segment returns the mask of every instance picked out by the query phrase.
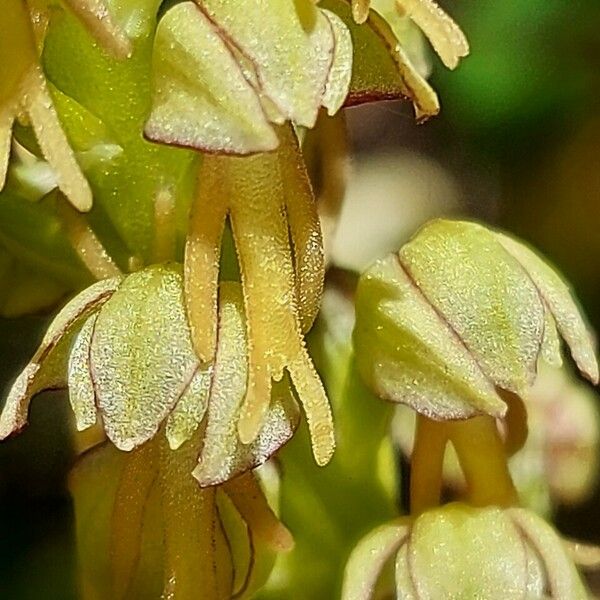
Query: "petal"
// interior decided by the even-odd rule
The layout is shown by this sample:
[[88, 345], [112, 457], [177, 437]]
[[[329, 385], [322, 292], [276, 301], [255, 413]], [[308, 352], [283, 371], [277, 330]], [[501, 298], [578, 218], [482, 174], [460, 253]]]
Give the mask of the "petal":
[[572, 540], [563, 539], [563, 544], [568, 554], [575, 563], [584, 569], [597, 570], [600, 566], [600, 547], [596, 545], [592, 545]]
[[176, 450], [192, 437], [203, 419], [207, 409], [212, 378], [212, 367], [208, 365], [203, 368], [199, 366], [189, 384], [183, 392], [175, 407], [167, 419], [166, 434], [171, 449]]
[[369, 18], [370, 26], [385, 44], [395, 63], [396, 69], [400, 77], [404, 95], [411, 99], [415, 108], [417, 120], [422, 121], [438, 114], [440, 109], [438, 96], [416, 67], [405, 47], [399, 41], [392, 27], [381, 17], [375, 12]]
[[395, 254], [374, 264], [359, 280], [356, 297], [357, 318], [354, 334], [354, 345], [358, 368], [363, 378], [379, 396], [397, 402], [401, 402], [434, 419], [463, 419], [482, 413], [502, 417], [507, 407], [496, 393], [493, 385], [480, 368], [474, 358], [454, 332], [427, 301], [403, 268]]
[[279, 156], [274, 153], [245, 158], [226, 158], [228, 172], [230, 219], [240, 267], [247, 320], [249, 365], [247, 391], [238, 426], [241, 442], [250, 444], [260, 432], [270, 404], [272, 381], [280, 381], [287, 369], [305, 411], [313, 445], [313, 453], [318, 464], [326, 464], [332, 456], [335, 446], [332, 417], [325, 391], [305, 347], [301, 327], [301, 317], [297, 302], [297, 282], [290, 242], [290, 224], [286, 218], [286, 185], [283, 177], [273, 177], [273, 172], [277, 173]]
[[457, 66], [461, 58], [469, 55], [469, 44], [464, 34], [460, 28], [433, 0], [396, 0], [397, 3], [423, 31], [430, 41], [436, 52], [446, 67], [453, 69]]
[[409, 528], [407, 523], [400, 520], [382, 526], [371, 532], [361, 540], [352, 552], [345, 568], [341, 600], [369, 600], [372, 596], [378, 579], [385, 564], [401, 546], [408, 536]]
[[554, 268], [538, 255], [525, 245], [508, 236], [501, 234], [497, 234], [497, 238], [506, 249], [524, 268], [536, 286], [553, 317], [560, 334], [567, 343], [574, 359], [580, 371], [591, 381], [597, 385], [599, 379], [599, 372], [593, 335], [590, 328], [585, 321], [581, 310], [574, 298], [568, 285]]
[[216, 27], [193, 2], [185, 2], [170, 9], [160, 21], [156, 33], [153, 58], [153, 108], [144, 129], [145, 136], [153, 140], [180, 146], [186, 146], [209, 152], [241, 154], [272, 150], [277, 146], [277, 139], [263, 112], [257, 96]]
[[[321, 0], [320, 6], [335, 13], [343, 21], [351, 36], [353, 48], [353, 64], [349, 95], [346, 100], [346, 105], [353, 105], [380, 100], [393, 99], [407, 99], [407, 91], [398, 70], [393, 51], [396, 44], [390, 44], [390, 40], [395, 39], [384, 20], [378, 15], [372, 12], [364, 26], [357, 25], [353, 18], [349, 4], [344, 0]], [[388, 35], [382, 35], [381, 30], [387, 30]], [[372, 65], [377, 65], [376, 70]]]
[[165, 586], [163, 595], [168, 598], [196, 598], [200, 589], [204, 598], [230, 598], [233, 590], [233, 568], [232, 557], [225, 539], [216, 504], [217, 488], [200, 489], [197, 482], [190, 474], [196, 461], [198, 436], [177, 450], [171, 450], [165, 440], [161, 447], [160, 481], [163, 501], [165, 565]]
[[237, 284], [225, 283], [221, 285], [218, 343], [209, 402], [208, 417], [202, 451], [194, 475], [202, 487], [217, 485], [262, 464], [292, 437], [298, 423], [299, 413], [287, 383], [276, 385], [273, 398], [263, 426], [256, 440], [249, 444], [242, 444], [238, 435], [237, 425], [246, 391], [247, 373], [247, 351], [241, 292]]
[[0, 418], [0, 440], [23, 428], [26, 424], [29, 404], [33, 396], [43, 390], [66, 386], [69, 356], [73, 340], [89, 315], [107, 301], [118, 288], [122, 278], [114, 278], [96, 283], [85, 290], [68, 303], [58, 314], [50, 325], [38, 349], [30, 362], [19, 376], [10, 391]]
[[89, 185], [80, 168], [69, 145], [59, 120], [47, 87], [44, 73], [38, 63], [36, 43], [28, 10], [24, 2], [12, 0], [3, 7], [0, 25], [0, 54], [2, 61], [0, 72], [0, 178], [0, 190], [4, 183], [8, 134], [11, 128], [12, 120], [21, 107], [28, 114], [37, 139], [44, 156], [55, 170], [59, 186], [76, 208], [83, 211], [90, 210], [92, 203], [92, 195]]
[[158, 449], [150, 444], [124, 456], [110, 520], [110, 555], [114, 598], [128, 598], [140, 562], [145, 521], [149, 518], [147, 507], [157, 477], [158, 463]]
[[541, 349], [541, 357], [551, 366], [558, 368], [563, 365], [559, 334], [557, 328], [555, 319], [550, 312], [546, 309], [544, 332]]
[[537, 553], [541, 558], [545, 568], [545, 572], [551, 597], [573, 600], [584, 599], [588, 596], [574, 564], [569, 557], [560, 538], [553, 528], [542, 519], [534, 513], [520, 508], [514, 508], [507, 511], [515, 526], [520, 530], [521, 534], [526, 541]]
[[218, 514], [231, 551], [234, 574], [233, 589], [233, 597], [237, 598], [246, 592], [249, 583], [254, 571], [255, 550], [249, 527], [226, 494], [218, 490], [217, 497]]
[[[238, 0], [234, 5], [228, 0], [197, 0], [201, 8], [227, 38], [227, 42], [238, 50], [253, 63], [263, 92], [286, 118], [299, 125], [310, 127], [314, 125], [332, 62], [334, 46], [334, 36], [328, 20], [309, 0], [282, 3], [278, 0], [265, 0], [258, 3], [254, 0]], [[261, 35], [256, 35], [258, 27]]]
[[90, 346], [96, 321], [96, 314], [88, 318], [75, 338], [68, 361], [68, 380], [69, 398], [76, 420], [77, 431], [82, 431], [94, 425], [97, 420], [97, 414], [94, 385], [90, 370]]
[[75, 529], [77, 544], [78, 571], [82, 590], [86, 590], [88, 594], [84, 598], [113, 598], [113, 594], [110, 558], [111, 521], [116, 493], [127, 455], [118, 451], [112, 444], [105, 443], [87, 452], [79, 458], [69, 475], [69, 490], [73, 500], [75, 516]]
[[24, 107], [28, 114], [39, 145], [43, 155], [56, 173], [58, 186], [75, 208], [82, 212], [90, 211], [92, 204], [92, 192], [64, 132], [51, 98], [46, 84], [44, 74], [39, 66], [35, 66], [29, 74], [23, 84], [23, 101]]
[[405, 600], [419, 600], [410, 568], [409, 558], [408, 554], [409, 550], [408, 546], [405, 542], [397, 553], [395, 563], [395, 573], [396, 597]]
[[438, 220], [425, 225], [399, 252], [400, 259], [406, 270], [427, 299], [456, 333], [478, 362], [485, 373], [498, 386], [524, 396], [534, 379], [544, 328], [544, 308], [538, 291], [521, 266], [507, 253], [491, 231], [477, 224], [457, 221]]
[[183, 305], [183, 278], [180, 266], [172, 264], [157, 265], [128, 276], [120, 288], [98, 314], [91, 346], [91, 370], [96, 392], [97, 403], [102, 415], [107, 435], [119, 449], [129, 451], [153, 437], [163, 421], [172, 410], [196, 373], [198, 361], [194, 352]]
[[191, 329], [194, 347], [199, 358], [204, 362], [214, 361], [217, 337], [218, 288], [220, 266], [220, 256], [223, 236], [228, 209], [226, 197], [228, 186], [227, 166], [221, 157], [205, 156], [198, 173], [198, 191], [191, 210], [188, 234], [186, 239], [184, 269], [186, 311]]
[[63, 224], [65, 233], [81, 261], [95, 278], [100, 280], [121, 275], [121, 271], [108, 253], [86, 218], [79, 212], [69, 205], [59, 192], [52, 192], [56, 197], [56, 212]]
[[120, 600], [124, 598], [159, 598], [162, 587], [161, 559], [156, 550], [162, 550], [161, 500], [158, 486], [152, 484], [156, 474], [156, 465], [146, 450], [140, 454], [128, 454], [118, 451], [111, 443], [105, 443], [89, 451], [79, 458], [69, 476], [69, 489], [74, 502], [77, 544], [77, 554], [82, 598], [86, 599], [109, 598]]
[[342, 20], [334, 13], [324, 9], [322, 12], [328, 19], [332, 28], [334, 39], [334, 51], [333, 60], [326, 84], [322, 104], [326, 109], [330, 116], [335, 115], [343, 105], [349, 92], [350, 83], [352, 75], [353, 51], [352, 38], [350, 33]]

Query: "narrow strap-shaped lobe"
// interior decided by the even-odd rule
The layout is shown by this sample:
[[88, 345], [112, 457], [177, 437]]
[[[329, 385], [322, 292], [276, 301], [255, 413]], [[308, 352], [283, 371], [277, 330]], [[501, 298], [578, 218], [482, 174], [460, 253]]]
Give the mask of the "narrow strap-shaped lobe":
[[60, 123], [46, 84], [45, 79], [40, 67], [36, 65], [28, 75], [23, 84], [23, 105], [30, 117], [32, 126], [43, 155], [56, 172], [58, 186], [75, 208], [83, 212], [89, 211], [92, 206], [92, 193], [89, 185], [79, 166]]
[[428, 38], [439, 57], [447, 68], [454, 69], [462, 58], [469, 54], [469, 44], [463, 32], [450, 16], [443, 11], [433, 0], [396, 0], [398, 8], [407, 12], [410, 17], [418, 26]]
[[258, 434], [270, 402], [271, 379], [281, 379], [289, 357], [300, 334], [297, 319], [295, 280], [283, 203], [284, 197], [277, 156], [263, 155], [245, 159], [231, 159], [231, 223], [241, 270], [248, 332], [249, 364], [248, 389], [240, 420], [240, 437], [243, 443], [250, 443]]
[[319, 310], [324, 284], [324, 263], [323, 242], [316, 202], [296, 136], [291, 127], [280, 129], [281, 144], [279, 154], [280, 169], [285, 197], [285, 206], [293, 249], [297, 294], [297, 304], [303, 333], [310, 329]]
[[319, 464], [326, 464], [333, 451], [333, 429], [331, 415], [323, 387], [305, 350], [297, 307], [294, 271], [283, 204], [283, 182], [272, 174], [278, 172], [277, 156], [262, 155], [257, 157], [241, 159], [230, 159], [231, 189], [231, 223], [240, 263], [247, 319], [249, 350], [249, 367], [248, 388], [239, 423], [240, 440], [248, 444], [258, 435], [270, 403], [271, 379], [279, 380], [287, 367], [306, 412], [314, 443], [313, 450]]
[[117, 265], [111, 257], [90, 225], [87, 221], [85, 216], [68, 204], [59, 192], [57, 196], [57, 212], [62, 221], [66, 233], [78, 256], [93, 276], [98, 280], [120, 276], [122, 273]]
[[253, 535], [260, 539], [276, 551], [288, 551], [294, 546], [293, 538], [290, 532], [279, 520], [270, 507], [257, 479], [253, 473], [249, 472], [224, 484], [223, 489], [231, 500], [242, 517], [248, 525]]
[[185, 251], [184, 274], [184, 283], [186, 310], [195, 350], [200, 360], [208, 362], [213, 360], [216, 349], [219, 269], [222, 239], [228, 208], [227, 162], [224, 158], [205, 156], [199, 172], [197, 195], [193, 203]]
[[364, 23], [367, 19], [369, 14], [370, 6], [370, 0], [352, 0], [352, 14], [355, 21], [360, 24]]
[[102, 46], [118, 58], [122, 59], [128, 57], [132, 51], [132, 45], [126, 33], [110, 14], [107, 6], [107, 2], [103, 0], [64, 0], [73, 12], [88, 29], [93, 36], [102, 44]]

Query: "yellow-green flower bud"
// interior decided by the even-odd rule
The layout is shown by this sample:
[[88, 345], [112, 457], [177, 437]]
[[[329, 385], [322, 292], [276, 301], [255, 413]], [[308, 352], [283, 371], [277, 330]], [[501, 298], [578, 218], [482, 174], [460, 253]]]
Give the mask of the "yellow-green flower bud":
[[456, 600], [477, 598], [497, 600], [556, 598], [574, 600], [588, 598], [584, 586], [562, 540], [550, 526], [534, 513], [518, 508], [501, 509], [497, 507], [475, 508], [462, 504], [450, 504], [441, 508], [425, 512], [412, 522], [405, 519], [382, 526], [369, 534], [358, 544], [347, 563], [342, 600], [367, 600], [371, 598], [383, 567], [392, 559], [395, 563], [395, 596], [401, 600], [451, 598]]
[[357, 320], [354, 337], [358, 365], [364, 379], [383, 398], [407, 404], [419, 412], [434, 419], [465, 419], [480, 413], [502, 418], [507, 407], [497, 390], [504, 389], [525, 399], [536, 374], [538, 359], [542, 356], [552, 364], [561, 364], [558, 332], [568, 345], [581, 372], [594, 383], [598, 381], [598, 368], [592, 336], [566, 284], [552, 267], [527, 247], [513, 239], [474, 223], [440, 220], [427, 224], [397, 253], [378, 261], [361, 277], [357, 292]]

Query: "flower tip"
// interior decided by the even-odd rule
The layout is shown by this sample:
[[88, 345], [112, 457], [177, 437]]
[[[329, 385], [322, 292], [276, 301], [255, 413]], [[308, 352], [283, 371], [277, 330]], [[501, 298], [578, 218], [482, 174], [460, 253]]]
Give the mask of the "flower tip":
[[352, 0], [352, 14], [354, 21], [358, 24], [364, 24], [368, 18], [369, 14], [370, 6], [370, 0]]
[[273, 532], [271, 540], [271, 547], [278, 552], [290, 552], [295, 547], [295, 541], [293, 535], [287, 527], [280, 522], [278, 526]]
[[255, 441], [260, 431], [262, 423], [257, 414], [251, 412], [242, 414], [238, 422], [238, 433], [241, 443], [245, 445], [249, 445]]
[[319, 443], [313, 443], [313, 454], [316, 464], [320, 467], [324, 467], [328, 465], [334, 454], [336, 445], [333, 432], [332, 431], [327, 440], [323, 440]]
[[[596, 357], [594, 350], [592, 350], [587, 358], [580, 358], [577, 365], [582, 375], [596, 387], [600, 382], [600, 376], [598, 359]], [[593, 348], [593, 341], [591, 347]]]

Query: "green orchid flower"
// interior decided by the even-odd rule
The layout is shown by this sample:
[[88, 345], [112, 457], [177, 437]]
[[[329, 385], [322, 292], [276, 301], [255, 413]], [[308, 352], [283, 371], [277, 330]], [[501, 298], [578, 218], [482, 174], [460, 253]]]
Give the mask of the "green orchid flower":
[[224, 284], [221, 289], [218, 350], [214, 364], [202, 365], [194, 352], [184, 309], [182, 268], [174, 263], [151, 267], [126, 277], [104, 280], [91, 286], [66, 305], [51, 324], [36, 354], [14, 383], [0, 418], [0, 437], [4, 438], [25, 427], [30, 399], [43, 390], [67, 386], [78, 430], [83, 431], [95, 425], [99, 416], [108, 439], [121, 451], [132, 451], [159, 435], [165, 435], [171, 448], [175, 450], [190, 440], [204, 421], [203, 446], [198, 452], [199, 462], [194, 474], [202, 487], [219, 484], [263, 463], [292, 436], [298, 422], [298, 409], [285, 382], [277, 386], [263, 427], [253, 444], [245, 445], [240, 442], [236, 428], [246, 388], [246, 347], [243, 312], [236, 286]]
[[[466, 478], [469, 500], [476, 505], [517, 505], [518, 496], [508, 468], [507, 457], [521, 448], [527, 439], [527, 400], [541, 358], [554, 365], [562, 364], [558, 334], [565, 340], [581, 373], [596, 384], [599, 379], [593, 336], [562, 277], [533, 251], [514, 239], [469, 222], [438, 220], [424, 226], [399, 252], [376, 262], [361, 278], [357, 291], [357, 321], [354, 338], [358, 367], [365, 381], [381, 398], [409, 405], [418, 415], [412, 456], [411, 510], [416, 514], [439, 503], [446, 446], [451, 442]], [[502, 439], [495, 419], [503, 419], [507, 435]]]
[[469, 45], [463, 32], [455, 22], [432, 0], [352, 0], [352, 15], [356, 23], [363, 24], [373, 29], [382, 40], [387, 44], [401, 78], [405, 96], [409, 97], [413, 102], [417, 118], [420, 122], [439, 113], [440, 107], [437, 95], [427, 82], [422, 68], [423, 60], [419, 53], [414, 53], [411, 49], [421, 44], [410, 24], [414, 24], [423, 32], [446, 67], [454, 70], [461, 59], [469, 54]]

